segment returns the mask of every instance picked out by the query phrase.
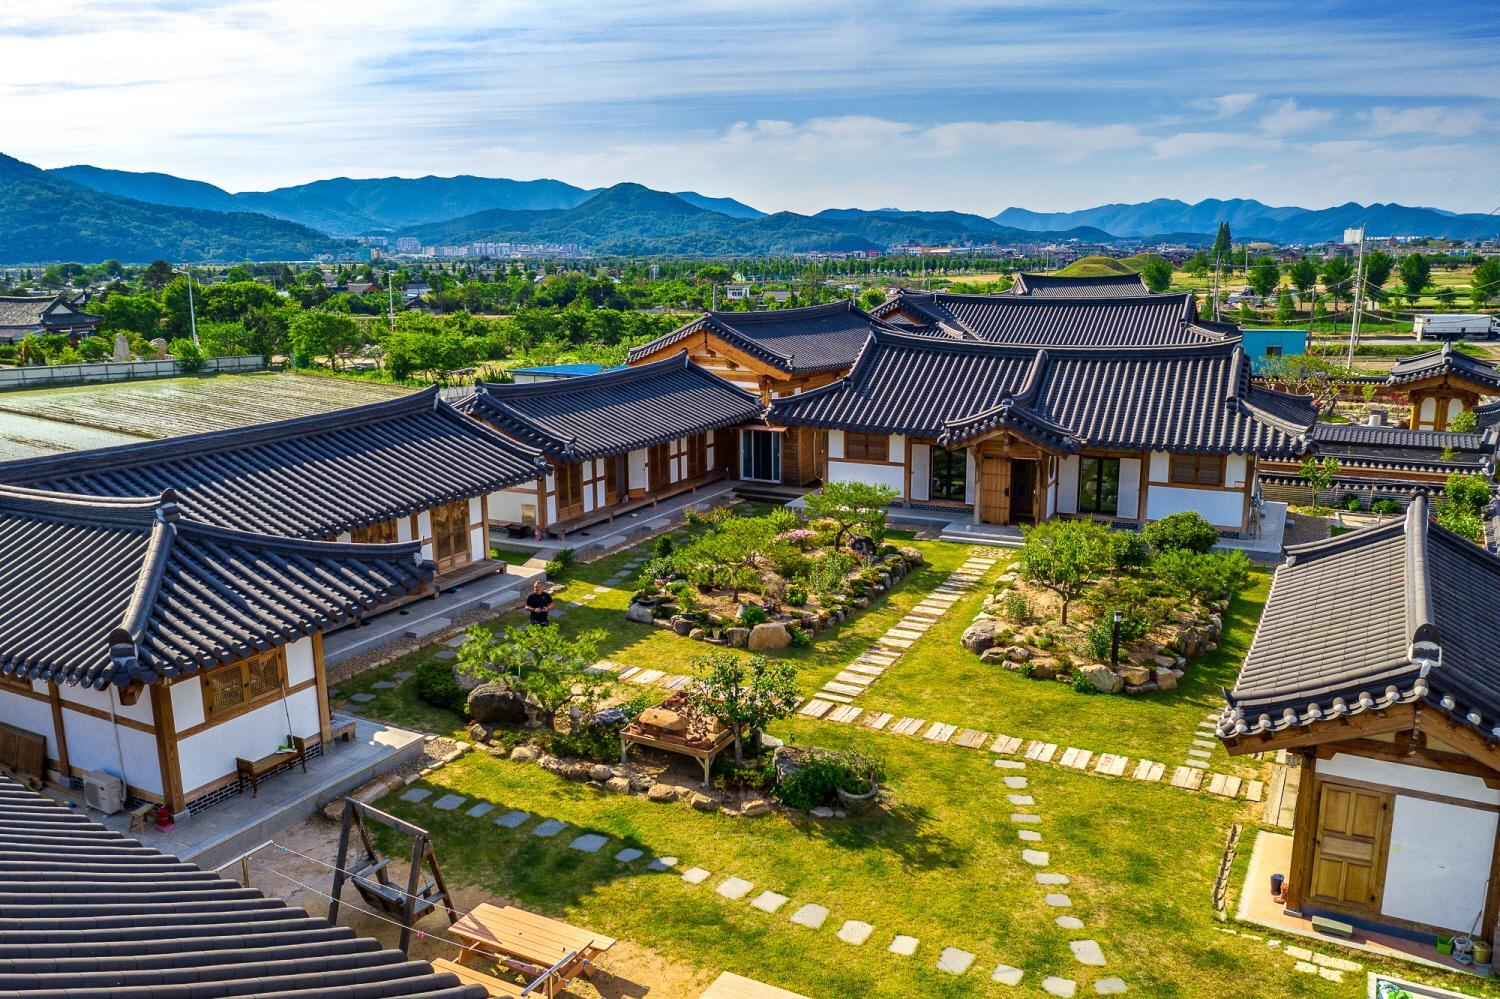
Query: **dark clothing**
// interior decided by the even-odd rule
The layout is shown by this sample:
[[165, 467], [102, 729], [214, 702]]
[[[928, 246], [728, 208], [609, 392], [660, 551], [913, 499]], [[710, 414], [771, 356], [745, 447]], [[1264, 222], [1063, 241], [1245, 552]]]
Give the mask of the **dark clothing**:
[[530, 613], [531, 623], [539, 625], [549, 625], [548, 614], [553, 605], [553, 599], [551, 595], [545, 592], [539, 593], [534, 592], [526, 598], [526, 605]]

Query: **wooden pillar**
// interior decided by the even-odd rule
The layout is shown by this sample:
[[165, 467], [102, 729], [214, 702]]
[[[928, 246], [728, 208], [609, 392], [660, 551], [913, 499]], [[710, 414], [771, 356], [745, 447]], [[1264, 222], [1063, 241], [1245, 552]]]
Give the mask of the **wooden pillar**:
[[1316, 777], [1316, 748], [1302, 749], [1301, 771], [1294, 820], [1294, 835], [1291, 868], [1288, 873], [1286, 893], [1286, 910], [1299, 914], [1307, 895], [1307, 886], [1312, 874], [1316, 847], [1320, 791]]
[[312, 652], [315, 676], [315, 687], [318, 707], [320, 740], [326, 748], [331, 739], [330, 708], [324, 658], [323, 635], [320, 630], [312, 635]]
[[158, 682], [149, 685], [155, 733], [162, 784], [162, 796], [171, 813], [175, 815], [187, 809], [182, 782], [171, 693], [168, 685]]
[[57, 757], [60, 773], [65, 780], [69, 780], [73, 776], [69, 760], [66, 733], [59, 688], [57, 684], [49, 681], [47, 685], [54, 728], [54, 738], [53, 743]]

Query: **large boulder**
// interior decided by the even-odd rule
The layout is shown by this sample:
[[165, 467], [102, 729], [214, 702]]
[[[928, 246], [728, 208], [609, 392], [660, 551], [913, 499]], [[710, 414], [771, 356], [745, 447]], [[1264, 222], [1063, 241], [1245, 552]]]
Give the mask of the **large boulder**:
[[1117, 672], [1123, 683], [1127, 685], [1143, 685], [1152, 679], [1152, 672], [1145, 667], [1132, 665], [1120, 665]]
[[1076, 670], [1095, 687], [1099, 692], [1112, 694], [1117, 693], [1122, 689], [1123, 683], [1120, 677], [1106, 665], [1087, 665]]
[[647, 624], [652, 624], [654, 619], [653, 614], [653, 609], [650, 605], [639, 603], [631, 603], [626, 612], [627, 620], [638, 623]]
[[526, 721], [526, 709], [523, 697], [503, 685], [485, 682], [472, 690], [466, 700], [465, 710], [468, 717], [480, 725], [520, 725]]
[[982, 653], [996, 645], [999, 640], [999, 634], [1004, 627], [1001, 623], [991, 618], [974, 622], [963, 634], [961, 638], [961, 644], [967, 649], [975, 653]]
[[671, 620], [671, 624], [673, 629], [678, 635], [685, 636], [689, 635], [695, 628], [695, 624], [693, 620], [683, 615], [676, 615]]
[[750, 634], [750, 629], [742, 627], [732, 627], [725, 630], [725, 640], [729, 646], [737, 648], [742, 648], [747, 645]]
[[747, 647], [752, 651], [764, 651], [781, 649], [787, 647], [790, 643], [790, 637], [784, 625], [778, 622], [767, 622], [756, 625], [750, 632], [747, 642]]

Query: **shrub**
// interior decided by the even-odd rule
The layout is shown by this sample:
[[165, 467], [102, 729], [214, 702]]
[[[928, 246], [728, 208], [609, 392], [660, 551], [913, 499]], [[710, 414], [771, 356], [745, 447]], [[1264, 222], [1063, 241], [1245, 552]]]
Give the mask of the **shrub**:
[[1054, 666], [1060, 671], [1068, 671], [1072, 670], [1074, 664], [1071, 656], [1064, 652], [1059, 652], [1053, 658]]
[[1359, 498], [1351, 495], [1347, 497], [1343, 505], [1344, 509], [1351, 512], [1359, 512], [1363, 510], [1363, 505]]
[[1177, 593], [1189, 597], [1201, 605], [1244, 590], [1249, 582], [1250, 563], [1243, 552], [1237, 551], [1206, 554], [1198, 554], [1180, 549], [1167, 552], [1157, 557], [1152, 564], [1153, 571]]
[[568, 568], [574, 564], [576, 555], [575, 551], [570, 548], [565, 548], [558, 551], [553, 558], [546, 563], [545, 569], [549, 578], [555, 579], [561, 577]]
[[813, 646], [813, 641], [810, 635], [800, 627], [794, 624], [788, 623], [785, 626], [789, 636], [791, 647], [803, 648]]
[[779, 539], [785, 541], [798, 551], [805, 551], [814, 541], [818, 536], [818, 532], [807, 528], [798, 528], [781, 531], [778, 535]]
[[1113, 570], [1117, 573], [1131, 571], [1145, 566], [1149, 558], [1149, 548], [1146, 538], [1139, 532], [1127, 530], [1119, 530], [1111, 533], [1109, 543], [1109, 559]]
[[1024, 593], [1017, 591], [1011, 591], [1006, 593], [1001, 603], [1002, 615], [1009, 621], [1015, 624], [1024, 626], [1033, 620], [1033, 611], [1029, 600]]
[[791, 531], [799, 526], [799, 521], [795, 512], [784, 507], [776, 507], [769, 511], [765, 516], [772, 526], [778, 533]]
[[796, 551], [787, 551], [778, 554], [772, 563], [771, 569], [784, 579], [799, 578], [807, 576], [812, 571], [813, 563], [808, 556]]
[[1086, 631], [1083, 642], [1083, 653], [1098, 663], [1109, 663], [1113, 635], [1112, 620], [1102, 617], [1094, 622]]
[[549, 752], [559, 757], [575, 757], [597, 763], [614, 763], [619, 759], [619, 728], [614, 726], [577, 724], [565, 732], [555, 730], [544, 733], [544, 741]]
[[1373, 502], [1370, 508], [1372, 512], [1383, 515], [1399, 514], [1404, 510], [1400, 502], [1389, 498], [1383, 498]]
[[674, 550], [674, 541], [670, 534], [663, 534], [655, 539], [652, 548], [652, 555], [653, 559], [666, 559], [670, 557]]
[[789, 606], [796, 607], [802, 607], [807, 603], [808, 597], [806, 588], [800, 584], [791, 584], [787, 588], [784, 600]]
[[1174, 550], [1184, 550], [1206, 554], [1219, 540], [1218, 531], [1200, 514], [1195, 511], [1183, 511], [1147, 524], [1143, 531], [1145, 539], [1153, 550], [1159, 553]]
[[1071, 679], [1071, 685], [1073, 690], [1078, 693], [1087, 695], [1096, 694], [1100, 692], [1096, 686], [1080, 671], [1072, 674]]
[[811, 589], [820, 593], [828, 593], [835, 592], [842, 588], [846, 580], [855, 567], [855, 560], [850, 556], [842, 552], [827, 552], [814, 562], [808, 578]]
[[677, 574], [675, 565], [670, 557], [658, 558], [654, 557], [647, 560], [641, 567], [638, 573], [638, 579], [649, 581], [672, 579]]
[[804, 767], [776, 786], [775, 794], [778, 800], [788, 807], [805, 811], [834, 804], [837, 799], [836, 790], [847, 777], [846, 768], [836, 755], [816, 756], [810, 759]]
[[772, 754], [765, 753], [759, 759], [743, 764], [735, 764], [730, 757], [722, 755], [716, 758], [713, 768], [713, 783], [716, 788], [722, 790], [738, 790], [765, 791], [772, 787], [776, 778]]
[[1070, 603], [1085, 593], [1089, 586], [1108, 564], [1109, 531], [1089, 521], [1055, 520], [1022, 529], [1023, 541], [1015, 566], [1023, 578], [1056, 594], [1061, 603], [1061, 623], [1067, 624]]
[[418, 698], [433, 706], [445, 709], [460, 715], [464, 715], [467, 693], [460, 685], [452, 669], [448, 664], [438, 661], [428, 661], [417, 667], [412, 678], [413, 686]]
[[1028, 661], [1022, 663], [1017, 671], [1023, 678], [1031, 679], [1035, 677], [1036, 671], [1036, 667], [1034, 663]]
[[744, 627], [751, 627], [769, 621], [769, 616], [763, 608], [755, 604], [742, 604], [739, 609], [736, 619], [739, 624]]

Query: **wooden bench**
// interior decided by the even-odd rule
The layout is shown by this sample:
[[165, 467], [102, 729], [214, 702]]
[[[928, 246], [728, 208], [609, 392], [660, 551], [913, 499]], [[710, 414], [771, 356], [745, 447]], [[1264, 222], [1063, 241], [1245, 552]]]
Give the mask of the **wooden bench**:
[[341, 721], [331, 722], [329, 730], [329, 742], [343, 741], [352, 742], [356, 739], [356, 722], [352, 718]]
[[448, 959], [436, 959], [431, 962], [434, 972], [451, 974], [458, 978], [459, 982], [466, 985], [477, 985], [485, 989], [489, 996], [498, 999], [505, 997], [519, 997], [536, 994], [528, 992], [527, 988], [466, 967]]
[[145, 832], [150, 825], [154, 824], [157, 805], [149, 802], [129, 811], [130, 818], [127, 831], [136, 831]]
[[247, 779], [252, 785], [252, 797], [258, 796], [258, 783], [271, 773], [285, 764], [295, 761], [300, 762], [303, 772], [307, 772], [306, 757], [307, 742], [304, 738], [293, 736], [291, 740], [292, 750], [274, 752], [255, 760], [236, 758], [236, 769], [241, 792]]

